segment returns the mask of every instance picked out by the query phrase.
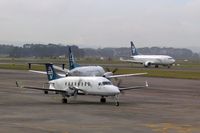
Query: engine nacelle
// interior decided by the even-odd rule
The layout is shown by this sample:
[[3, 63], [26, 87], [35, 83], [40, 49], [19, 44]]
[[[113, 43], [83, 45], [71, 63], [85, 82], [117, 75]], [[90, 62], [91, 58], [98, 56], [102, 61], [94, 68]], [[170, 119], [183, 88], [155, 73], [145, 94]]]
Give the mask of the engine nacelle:
[[144, 63], [144, 66], [147, 67], [151, 66], [151, 62], [148, 61]]
[[107, 78], [108, 76], [112, 76], [114, 74], [111, 72], [108, 72], [104, 73], [103, 77]]

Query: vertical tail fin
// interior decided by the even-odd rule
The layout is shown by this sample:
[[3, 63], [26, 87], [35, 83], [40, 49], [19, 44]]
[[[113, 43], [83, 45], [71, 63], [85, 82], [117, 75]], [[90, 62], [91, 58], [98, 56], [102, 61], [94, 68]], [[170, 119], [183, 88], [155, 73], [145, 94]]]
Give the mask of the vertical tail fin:
[[79, 65], [75, 63], [75, 61], [74, 56], [72, 52], [71, 47], [69, 47], [69, 68], [70, 70], [75, 68], [75, 67], [79, 66]]
[[54, 80], [60, 78], [60, 76], [56, 74], [56, 73], [53, 67], [53, 64], [48, 64], [50, 63], [44, 65], [46, 65], [47, 76], [49, 81]]
[[130, 42], [131, 44], [131, 55], [133, 56], [138, 55], [137, 49], [136, 48], [132, 41]]

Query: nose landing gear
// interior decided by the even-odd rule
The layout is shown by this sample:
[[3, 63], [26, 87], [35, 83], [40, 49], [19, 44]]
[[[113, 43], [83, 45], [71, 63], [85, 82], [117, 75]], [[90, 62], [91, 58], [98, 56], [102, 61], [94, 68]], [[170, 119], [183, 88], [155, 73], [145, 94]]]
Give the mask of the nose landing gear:
[[100, 100], [101, 103], [106, 103], [106, 98], [102, 96]]
[[117, 95], [115, 95], [115, 105], [118, 106], [119, 106], [119, 96]]

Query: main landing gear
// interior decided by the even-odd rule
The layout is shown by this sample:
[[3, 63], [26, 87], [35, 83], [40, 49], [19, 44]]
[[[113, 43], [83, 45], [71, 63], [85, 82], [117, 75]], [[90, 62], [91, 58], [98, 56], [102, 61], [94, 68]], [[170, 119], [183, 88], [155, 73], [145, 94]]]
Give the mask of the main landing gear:
[[67, 98], [63, 98], [62, 101], [62, 103], [67, 103], [67, 101], [68, 103]]
[[[115, 98], [115, 105], [118, 106], [119, 106], [119, 99], [118, 95], [115, 95], [114, 100]], [[101, 103], [106, 103], [106, 99], [103, 95], [100, 100]]]
[[115, 95], [115, 105], [118, 106], [119, 106], [119, 96], [117, 95]]

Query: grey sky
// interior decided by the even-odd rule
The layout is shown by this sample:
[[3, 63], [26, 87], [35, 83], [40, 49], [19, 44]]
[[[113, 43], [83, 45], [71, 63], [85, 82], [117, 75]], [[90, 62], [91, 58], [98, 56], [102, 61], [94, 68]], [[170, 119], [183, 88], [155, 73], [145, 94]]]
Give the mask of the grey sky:
[[81, 47], [108, 47], [106, 46], [115, 47], [128, 47], [131, 40], [133, 40], [138, 47], [149, 46], [186, 47], [199, 46], [200, 38], [200, 0], [0, 0], [0, 42], [11, 42], [34, 43], [38, 42], [43, 43], [62, 43], [66, 44], [70, 43], [79, 45]]

